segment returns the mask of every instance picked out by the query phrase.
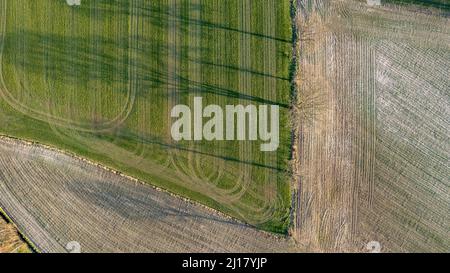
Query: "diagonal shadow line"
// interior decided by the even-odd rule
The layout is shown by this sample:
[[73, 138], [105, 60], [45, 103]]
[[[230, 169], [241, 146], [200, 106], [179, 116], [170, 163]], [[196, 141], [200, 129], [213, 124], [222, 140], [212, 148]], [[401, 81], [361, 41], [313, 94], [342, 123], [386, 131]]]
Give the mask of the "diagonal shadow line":
[[267, 77], [286, 81], [289, 81], [289, 79], [290, 78], [277, 76], [262, 72], [260, 72], [249, 69], [242, 68], [235, 66], [232, 65], [218, 64], [211, 62], [199, 60], [195, 60], [191, 59], [188, 61], [190, 61], [197, 64], [203, 65], [216, 66], [214, 67], [224, 68], [237, 71], [238, 72], [245, 72], [253, 74], [257, 76]]
[[[180, 219], [200, 219], [212, 221], [219, 223], [242, 227], [249, 226], [242, 223], [221, 218], [215, 215], [210, 216], [199, 213], [190, 213], [174, 208], [169, 205], [165, 206], [150, 199], [142, 199], [133, 195], [133, 192], [129, 192], [113, 183], [107, 185], [103, 183], [96, 183], [96, 191], [89, 191], [84, 187], [80, 187], [80, 184], [76, 183], [69, 183], [68, 187], [71, 192], [83, 199], [94, 201], [94, 205], [103, 206], [106, 204], [108, 208], [114, 208], [115, 212], [119, 214], [123, 217], [132, 220], [140, 220], [140, 219], [161, 221], [164, 220], [171, 220], [167, 217], [174, 217]], [[156, 213], [152, 212], [148, 214], [148, 210], [142, 210], [139, 208], [148, 208], [148, 207], [161, 209]], [[120, 193], [118, 200], [116, 196], [108, 195], [113, 192]], [[132, 208], [129, 204], [126, 208], [125, 205], [132, 203]], [[121, 201], [127, 201], [127, 203], [119, 202]]]
[[287, 170], [283, 168], [268, 165], [260, 163], [254, 161], [242, 160], [237, 158], [226, 156], [216, 155], [216, 154], [200, 151], [188, 148], [178, 145], [174, 144], [170, 144], [156, 139], [130, 132], [130, 131], [121, 130], [118, 133], [118, 137], [122, 137], [136, 141], [140, 141], [145, 144], [156, 145], [169, 149], [173, 149], [177, 150], [206, 156], [221, 159], [225, 161], [229, 161], [237, 163], [245, 164], [249, 165], [268, 169], [281, 172], [286, 172]]
[[[224, 24], [219, 24], [204, 20], [200, 19], [195, 19], [185, 16], [179, 15], [175, 17], [167, 11], [162, 11], [162, 9], [157, 9], [149, 7], [138, 7], [138, 11], [139, 10], [146, 15], [142, 14], [141, 15], [147, 18], [152, 18], [155, 16], [152, 14], [156, 14], [160, 17], [163, 16], [180, 24], [189, 25], [198, 25], [204, 27], [213, 29], [217, 29], [253, 36], [257, 38], [267, 39], [290, 44], [292, 43], [292, 39], [281, 38], [250, 31], [247, 31], [240, 29], [228, 26]], [[201, 7], [196, 7], [197, 10]]]
[[220, 29], [233, 32], [237, 32], [241, 34], [254, 36], [255, 37], [264, 39], [268, 39], [280, 42], [287, 43], [292, 43], [292, 41], [288, 39], [286, 39], [280, 38], [258, 33], [234, 28], [219, 24], [217, 24], [202, 20], [194, 20], [190, 18], [186, 19], [182, 17], [177, 19], [181, 20], [185, 22], [189, 21], [190, 24], [194, 23], [195, 24], [206, 27], [214, 29]]
[[288, 104], [266, 99], [259, 97], [251, 95], [244, 94], [237, 91], [208, 84], [197, 81], [194, 81], [184, 77], [178, 75], [178, 78], [182, 81], [194, 85], [195, 90], [193, 88], [189, 89], [185, 88], [184, 89], [177, 85], [178, 92], [183, 93], [189, 93], [195, 91], [201, 93], [208, 93], [218, 95], [226, 96], [232, 98], [242, 99], [260, 103], [262, 104], [277, 105], [282, 108], [289, 109], [290, 107]]

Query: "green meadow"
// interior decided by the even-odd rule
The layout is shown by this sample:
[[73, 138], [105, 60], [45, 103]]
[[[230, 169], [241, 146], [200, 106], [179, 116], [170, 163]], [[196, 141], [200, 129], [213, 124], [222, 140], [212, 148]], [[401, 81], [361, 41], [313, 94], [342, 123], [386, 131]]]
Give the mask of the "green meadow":
[[[292, 49], [290, 1], [226, 0], [114, 0], [82, 0], [80, 6], [70, 6], [63, 0], [0, 0], [1, 28], [0, 134], [36, 141], [74, 153], [161, 188], [211, 207], [264, 230], [281, 233], [287, 233], [291, 205], [289, 168], [291, 133], [288, 120], [290, 93], [289, 71]], [[280, 109], [280, 142], [278, 150], [271, 152], [260, 152], [261, 141], [174, 141], [171, 136], [171, 126], [174, 120], [170, 115], [171, 108], [179, 104], [192, 105], [194, 97], [203, 97], [203, 105], [278, 105]]]

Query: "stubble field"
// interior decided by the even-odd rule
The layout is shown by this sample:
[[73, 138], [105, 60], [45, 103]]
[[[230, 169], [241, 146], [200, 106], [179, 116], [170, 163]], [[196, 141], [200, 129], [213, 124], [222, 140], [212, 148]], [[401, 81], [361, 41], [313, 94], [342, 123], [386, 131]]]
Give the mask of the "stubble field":
[[[137, 181], [124, 177], [80, 159], [45, 147], [7, 138], [0, 138], [0, 190], [2, 194], [0, 205], [18, 227], [30, 240], [38, 250], [46, 253], [75, 251], [88, 252], [262, 252], [277, 252], [288, 251], [293, 248], [292, 242], [282, 236], [277, 237], [270, 233], [263, 232], [202, 206], [187, 201]], [[4, 231], [0, 224], [0, 239]], [[79, 245], [80, 249], [72, 248]]]
[[300, 125], [296, 130], [295, 165], [296, 179], [295, 188], [296, 210], [293, 234], [297, 241], [316, 251], [366, 251], [368, 242], [377, 241], [382, 251], [420, 252], [425, 251], [448, 251], [450, 247], [450, 179], [450, 77], [450, 23], [445, 10], [426, 9], [422, 6], [399, 6], [385, 3], [381, 6], [368, 6], [365, 1], [306, 1], [299, 1], [297, 23], [299, 40], [297, 45], [299, 66], [296, 84], [299, 90], [297, 111]]

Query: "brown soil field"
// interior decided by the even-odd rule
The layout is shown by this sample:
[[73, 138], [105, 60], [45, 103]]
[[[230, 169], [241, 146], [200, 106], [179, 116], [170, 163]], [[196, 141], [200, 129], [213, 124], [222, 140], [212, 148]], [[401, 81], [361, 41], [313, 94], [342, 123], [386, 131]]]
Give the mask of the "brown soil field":
[[6, 138], [0, 138], [0, 206], [24, 234], [29, 238], [40, 252], [66, 252], [74, 248], [66, 248], [70, 242], [79, 242], [81, 252], [272, 252], [289, 251], [293, 244], [291, 240], [260, 231], [202, 206], [187, 201], [142, 183], [127, 178], [85, 161], [45, 147]]
[[294, 151], [294, 168], [295, 208], [293, 234], [295, 239], [313, 251], [337, 252], [342, 251], [368, 251], [368, 242], [379, 242], [382, 252], [445, 252], [450, 250], [450, 119], [450, 19], [429, 8], [428, 12], [392, 5], [370, 6], [364, 1], [336, 1], [302, 0], [298, 2], [296, 22], [298, 41], [297, 47], [298, 69], [295, 81], [298, 92], [295, 110], [296, 136]]

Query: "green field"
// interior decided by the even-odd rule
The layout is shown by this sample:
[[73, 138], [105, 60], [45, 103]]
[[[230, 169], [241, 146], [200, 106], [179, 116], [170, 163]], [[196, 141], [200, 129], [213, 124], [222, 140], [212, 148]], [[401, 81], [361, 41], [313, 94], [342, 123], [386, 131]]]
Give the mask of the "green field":
[[[288, 119], [290, 92], [289, 72], [292, 42], [289, 1], [226, 0], [115, 0], [82, 0], [80, 6], [71, 7], [63, 0], [0, 0], [1, 40], [0, 133], [43, 143], [75, 153], [167, 190], [200, 202], [265, 230], [286, 233], [289, 224], [290, 198], [288, 161], [290, 154], [290, 131]], [[173, 119], [169, 115], [173, 106], [179, 104], [191, 104], [195, 96], [203, 96], [203, 103], [224, 106], [228, 104], [275, 104], [280, 106], [280, 146], [276, 152], [259, 152], [261, 141], [173, 141], [169, 133]]]

